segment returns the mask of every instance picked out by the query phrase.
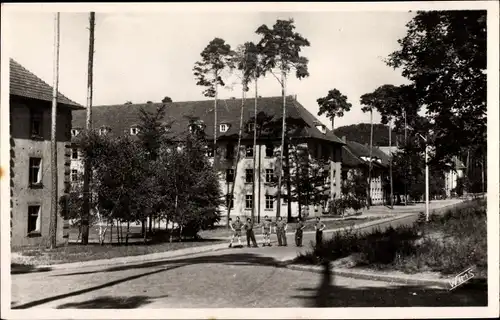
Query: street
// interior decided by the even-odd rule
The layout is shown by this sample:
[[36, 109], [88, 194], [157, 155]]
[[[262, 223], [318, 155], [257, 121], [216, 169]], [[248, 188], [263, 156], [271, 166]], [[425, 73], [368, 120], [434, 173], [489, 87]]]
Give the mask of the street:
[[[254, 248], [235, 248], [160, 261], [109, 267], [98, 267], [12, 275], [12, 308], [200, 308], [219, 307], [314, 307], [319, 306], [342, 307], [393, 307], [416, 306], [456, 306], [485, 305], [486, 293], [460, 289], [450, 292], [446, 290], [340, 277], [334, 277], [328, 284], [325, 275], [309, 272], [289, 270], [279, 266], [278, 261], [287, 258], [293, 258], [299, 251], [309, 249], [309, 244], [314, 238], [314, 234], [304, 234], [304, 248], [295, 248], [292, 236], [288, 236], [288, 247]], [[410, 223], [418, 217], [412, 216], [378, 226], [382, 228]], [[261, 244], [261, 238], [257, 235], [257, 241]]]

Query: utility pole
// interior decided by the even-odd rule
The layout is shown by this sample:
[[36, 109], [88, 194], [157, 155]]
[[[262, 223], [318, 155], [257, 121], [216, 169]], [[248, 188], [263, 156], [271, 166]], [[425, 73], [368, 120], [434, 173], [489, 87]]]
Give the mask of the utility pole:
[[[92, 128], [92, 107], [93, 85], [93, 67], [94, 45], [95, 12], [90, 12], [89, 23], [89, 49], [88, 70], [87, 93], [87, 101], [86, 128], [88, 134]], [[84, 159], [84, 172], [83, 195], [83, 208], [82, 231], [82, 244], [88, 244], [89, 230], [90, 206], [90, 200], [91, 196], [90, 191], [90, 184], [91, 174], [90, 159], [86, 156]]]
[[54, 249], [56, 246], [58, 202], [58, 183], [57, 160], [57, 141], [56, 137], [57, 131], [57, 125], [56, 121], [57, 117], [57, 101], [58, 95], [59, 73], [59, 58], [60, 36], [60, 13], [58, 12], [55, 16], [54, 54], [54, 78], [52, 102], [51, 125], [51, 179], [52, 177], [51, 186], [51, 206], [49, 230], [50, 245], [50, 249]]

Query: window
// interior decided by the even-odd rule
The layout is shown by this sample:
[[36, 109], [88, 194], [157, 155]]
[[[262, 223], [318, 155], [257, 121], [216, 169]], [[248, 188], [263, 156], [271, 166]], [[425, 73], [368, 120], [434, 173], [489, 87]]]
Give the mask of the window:
[[206, 155], [209, 157], [213, 157], [214, 155], [214, 151], [212, 146], [207, 146], [206, 151]]
[[253, 181], [253, 169], [246, 169], [245, 180], [246, 183], [252, 183]]
[[227, 169], [226, 172], [226, 182], [234, 182], [234, 169]]
[[330, 172], [329, 170], [325, 170], [324, 173], [324, 184], [329, 184], [330, 180]]
[[265, 209], [273, 209], [274, 207], [274, 199], [272, 195], [266, 195], [265, 202]]
[[272, 169], [266, 169], [265, 174], [265, 179], [266, 183], [268, 183], [272, 182], [274, 175], [274, 170]]
[[130, 130], [130, 134], [133, 135], [137, 135], [139, 132], [139, 128], [135, 127], [131, 127]]
[[247, 131], [249, 132], [253, 132], [255, 127], [255, 123], [248, 123], [247, 126]]
[[72, 169], [71, 172], [71, 181], [75, 182], [76, 181], [78, 180], [78, 170], [74, 169]]
[[40, 110], [32, 110], [30, 111], [31, 121], [31, 136], [40, 137], [42, 136], [42, 132], [43, 114]]
[[287, 205], [288, 203], [288, 196], [285, 194], [281, 194], [281, 197], [282, 205]]
[[36, 185], [40, 185], [42, 181], [42, 159], [40, 158], [30, 158], [29, 161], [29, 182], [31, 186]]
[[71, 129], [71, 133], [72, 137], [76, 137], [79, 133], [79, 130], [77, 129]]
[[246, 195], [245, 198], [245, 209], [252, 209], [253, 207], [253, 195]]
[[267, 144], [266, 147], [265, 153], [266, 157], [270, 158], [274, 156], [274, 146], [271, 144]]
[[253, 145], [246, 145], [245, 156], [248, 157], [253, 157]]
[[220, 127], [220, 132], [224, 132], [223, 133], [228, 131], [229, 127], [229, 125], [227, 124], [221, 124]]
[[39, 234], [40, 232], [40, 224], [41, 226], [40, 219], [40, 206], [38, 205], [32, 205], [28, 206], [28, 234]]
[[227, 144], [226, 147], [226, 159], [232, 159], [234, 156], [234, 145], [232, 144]]
[[71, 158], [74, 159], [78, 159], [78, 154], [79, 156], [78, 152], [78, 149], [76, 148], [72, 148], [72, 154]]
[[103, 127], [99, 129], [99, 135], [103, 135], [108, 133], [110, 130], [108, 127]]
[[231, 200], [231, 197], [228, 193], [228, 195], [226, 195], [226, 207], [229, 209], [233, 209], [234, 207], [234, 195]]

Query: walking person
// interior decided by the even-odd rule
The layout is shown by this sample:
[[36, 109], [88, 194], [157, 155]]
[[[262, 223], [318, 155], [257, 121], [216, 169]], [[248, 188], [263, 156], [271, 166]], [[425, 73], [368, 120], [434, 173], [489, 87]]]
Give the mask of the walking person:
[[298, 218], [295, 235], [295, 240], [297, 248], [298, 247], [302, 247], [303, 231], [305, 227], [305, 225], [301, 218]]
[[238, 239], [238, 246], [242, 247], [241, 238], [241, 231], [243, 224], [240, 220], [240, 217], [238, 216], [237, 215], [236, 220], [234, 223], [230, 223], [230, 226], [233, 232], [233, 235], [231, 239], [231, 243], [229, 244], [229, 248], [231, 248], [233, 244], [234, 238], [237, 237]]
[[275, 228], [278, 240], [278, 246], [287, 246], [286, 235], [286, 231], [287, 225], [285, 221], [284, 221], [282, 217], [278, 217], [278, 219], [276, 223], [276, 227]]
[[316, 231], [316, 247], [320, 247], [322, 244], [323, 235], [323, 231], [326, 227], [326, 226], [323, 222], [319, 221], [321, 220], [320, 217], [316, 217], [315, 229]]
[[263, 243], [264, 241], [263, 246], [271, 246], [270, 240], [271, 228], [271, 221], [267, 215], [264, 218], [264, 220], [262, 225]]
[[253, 223], [251, 218], [247, 218], [247, 221], [245, 225], [247, 242], [247, 247], [251, 247], [250, 242], [251, 240], [252, 242], [253, 247], [258, 247], [255, 237], [253, 229]]

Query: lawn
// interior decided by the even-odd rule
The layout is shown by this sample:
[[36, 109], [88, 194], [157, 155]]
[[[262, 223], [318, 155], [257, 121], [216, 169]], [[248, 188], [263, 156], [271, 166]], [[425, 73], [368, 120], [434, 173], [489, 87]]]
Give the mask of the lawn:
[[61, 246], [53, 250], [42, 248], [12, 248], [12, 264], [29, 265], [46, 265], [86, 261], [102, 259], [108, 259], [120, 257], [142, 255], [182, 249], [192, 247], [223, 243], [219, 240], [187, 240], [182, 242], [147, 244], [145, 245], [139, 242], [130, 244], [127, 246], [114, 244], [101, 246], [97, 244], [90, 244], [86, 246], [78, 244], [69, 244], [65, 246]]
[[446, 277], [457, 274], [470, 267], [474, 267], [476, 278], [486, 278], [487, 266], [486, 203], [484, 199], [470, 200], [458, 207], [439, 214], [432, 215], [429, 223], [418, 222], [413, 225], [383, 230], [376, 230], [367, 234], [352, 232], [337, 233], [330, 239], [325, 242], [322, 249], [308, 252], [297, 257], [296, 262], [307, 264], [318, 264], [325, 259], [334, 262], [338, 267], [343, 263], [349, 267], [357, 267], [388, 271], [401, 271], [407, 273], [420, 273], [424, 272], [437, 273]]

